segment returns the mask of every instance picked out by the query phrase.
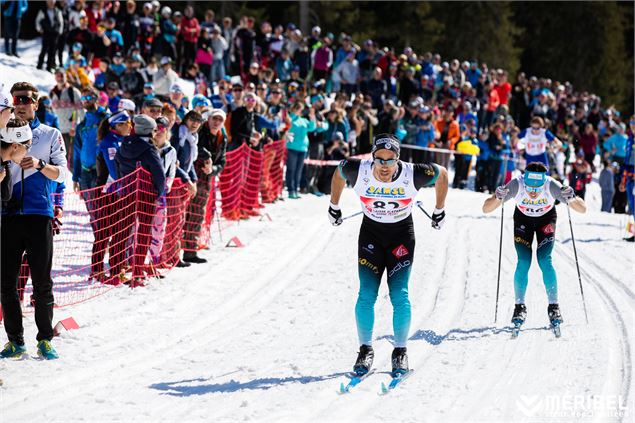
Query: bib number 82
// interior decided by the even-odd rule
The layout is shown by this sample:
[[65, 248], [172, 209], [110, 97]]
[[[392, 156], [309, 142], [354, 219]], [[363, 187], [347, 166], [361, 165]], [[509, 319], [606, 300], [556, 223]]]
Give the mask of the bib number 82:
[[385, 209], [387, 205], [391, 205], [393, 210], [399, 208], [399, 206], [400, 206], [398, 202], [389, 202], [379, 201], [380, 200], [373, 202], [373, 207], [379, 209]]

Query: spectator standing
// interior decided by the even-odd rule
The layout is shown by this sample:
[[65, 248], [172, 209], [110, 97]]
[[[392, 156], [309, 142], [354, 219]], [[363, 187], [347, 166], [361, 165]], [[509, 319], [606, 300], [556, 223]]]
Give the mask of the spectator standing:
[[601, 211], [610, 213], [612, 209], [613, 199], [615, 192], [615, 175], [614, 170], [611, 164], [608, 160], [604, 160], [603, 165], [603, 169], [600, 173], [598, 182], [600, 186], [601, 190], [602, 202], [601, 207]]
[[592, 173], [592, 168], [588, 161], [585, 159], [585, 155], [583, 151], [579, 151], [575, 162], [573, 163], [571, 171], [569, 175], [569, 184], [575, 191], [576, 195], [584, 199], [586, 191], [586, 185], [591, 181]]
[[183, 240], [183, 247], [185, 251], [183, 255], [183, 261], [190, 263], [206, 263], [205, 259], [198, 256], [196, 252], [200, 245], [201, 228], [206, 216], [206, 205], [212, 200], [212, 209], [215, 210], [215, 196], [213, 180], [225, 167], [225, 155], [227, 144], [227, 138], [223, 130], [225, 114], [221, 109], [215, 109], [210, 112], [207, 120], [201, 128], [198, 134], [198, 156], [194, 164], [194, 168], [197, 175], [196, 195], [190, 201], [186, 217]]
[[225, 77], [225, 70], [226, 56], [228, 52], [229, 44], [225, 37], [222, 35], [221, 30], [218, 26], [214, 26], [211, 31], [212, 36], [211, 45], [213, 53], [213, 60], [211, 66], [210, 80], [214, 82], [217, 82], [221, 80]]
[[313, 80], [317, 81], [321, 79], [326, 79], [333, 63], [333, 52], [330, 46], [331, 44], [331, 39], [327, 36], [323, 38], [320, 46], [312, 51], [311, 56], [311, 63], [313, 70]]
[[124, 52], [129, 53], [131, 48], [137, 43], [140, 31], [140, 23], [139, 16], [136, 12], [136, 2], [133, 0], [126, 0], [126, 9], [120, 19], [120, 23], [122, 27], [123, 37], [123, 44]]
[[[146, 257], [151, 243], [151, 236], [152, 220], [156, 210], [155, 203], [157, 199], [164, 204], [165, 186], [166, 179], [161, 158], [157, 149], [152, 143], [152, 138], [157, 130], [157, 125], [154, 119], [146, 115], [141, 114], [134, 118], [134, 135], [125, 137], [115, 157], [119, 177], [123, 177], [134, 172], [138, 164], [150, 173], [154, 189], [153, 193], [142, 191], [138, 192], [138, 200], [143, 206], [143, 212], [122, 216], [121, 226], [125, 227], [137, 225], [132, 272], [133, 279], [130, 287], [143, 286]], [[127, 239], [124, 235], [124, 239], [113, 242], [113, 254], [120, 258], [116, 263], [122, 263], [125, 252]], [[134, 221], [135, 214], [138, 221]]]
[[[187, 5], [184, 10], [184, 16], [180, 22], [178, 35], [182, 38], [181, 73], [185, 73], [186, 69], [195, 62], [197, 48], [197, 44], [201, 30], [198, 20], [194, 15], [194, 11], [192, 5]], [[207, 78], [208, 73], [204, 74]]]
[[301, 102], [296, 102], [291, 107], [289, 115], [290, 128], [287, 135], [287, 160], [286, 181], [290, 199], [300, 199], [298, 191], [304, 166], [304, 161], [308, 150], [309, 144], [308, 133], [316, 130], [316, 126], [315, 109], [309, 108], [309, 119], [302, 117], [302, 113], [304, 106]]
[[[459, 124], [454, 117], [454, 108], [450, 105], [443, 110], [442, 117], [435, 122], [435, 127], [439, 137], [436, 142], [436, 147], [444, 149], [451, 150], [455, 149], [455, 145], [460, 139], [461, 134]], [[437, 153], [435, 162], [445, 167], [449, 167], [450, 157], [449, 153]]]
[[157, 95], [163, 96], [167, 98], [170, 89], [178, 80], [178, 75], [172, 68], [172, 59], [167, 56], [163, 56], [160, 61], [160, 68], [155, 74], [153, 78], [153, 82], [154, 90]]
[[56, 66], [56, 56], [57, 42], [64, 29], [64, 24], [62, 12], [55, 7], [55, 0], [47, 0], [45, 9], [39, 11], [35, 21], [36, 31], [42, 35], [42, 44], [40, 53], [38, 59], [37, 68], [42, 69], [45, 57], [47, 58], [47, 70], [52, 73]]
[[51, 89], [49, 96], [52, 101], [52, 107], [59, 119], [59, 128], [63, 138], [67, 155], [67, 162], [72, 164], [72, 157], [73, 147], [72, 142], [77, 124], [84, 119], [84, 111], [81, 100], [81, 92], [76, 88], [72, 86], [68, 83], [64, 69], [58, 68], [55, 72], [56, 85]]
[[[56, 359], [58, 355], [50, 342], [54, 336], [52, 324], [54, 301], [51, 274], [53, 254], [53, 224], [54, 210], [51, 194], [59, 183], [63, 183], [68, 173], [63, 140], [60, 131], [39, 122], [36, 116], [38, 89], [28, 82], [17, 82], [11, 89], [17, 119], [7, 125], [19, 128], [2, 135], [12, 144], [19, 144], [21, 140], [38, 139], [37, 144], [10, 146], [23, 149], [20, 163], [11, 162], [8, 166], [7, 183], [12, 185], [11, 197], [2, 209], [2, 267], [0, 300], [3, 309], [5, 329], [10, 340], [0, 355], [5, 358], [25, 353], [21, 307], [17, 290], [19, 273], [24, 251], [28, 254], [32, 282], [38, 345], [38, 353], [46, 359]], [[17, 132], [21, 132], [24, 137], [17, 137]], [[6, 151], [4, 142], [1, 150]], [[2, 160], [9, 160], [3, 154]]]
[[[594, 160], [598, 143], [598, 137], [591, 123], [587, 123], [584, 127], [584, 131], [578, 136], [579, 141], [586, 163], [590, 165], [593, 172], [594, 170]], [[584, 198], [583, 196], [580, 197]]]
[[5, 50], [5, 54], [20, 57], [17, 53], [17, 41], [19, 36], [22, 16], [28, 9], [28, 4], [27, 0], [11, 0], [7, 1], [3, 0], [2, 5], [4, 20], [4, 26]]
[[[87, 190], [96, 186], [97, 130], [101, 121], [108, 116], [107, 110], [97, 105], [97, 94], [95, 90], [91, 88], [86, 88], [82, 90], [81, 102], [86, 112], [84, 118], [77, 127], [75, 137], [73, 141], [74, 152], [73, 177], [74, 191]], [[86, 201], [90, 201], [90, 198], [85, 198]]]

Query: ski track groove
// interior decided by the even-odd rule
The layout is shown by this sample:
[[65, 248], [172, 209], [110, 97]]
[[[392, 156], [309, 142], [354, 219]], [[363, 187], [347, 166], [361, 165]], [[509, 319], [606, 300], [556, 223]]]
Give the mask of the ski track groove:
[[[586, 269], [584, 265], [580, 265], [580, 272], [584, 279], [591, 284], [609, 313], [616, 326], [621, 335], [617, 338], [611, 330], [613, 342], [619, 345], [621, 360], [621, 365], [620, 372], [622, 381], [619, 388], [620, 394], [624, 397], [624, 402], [627, 406], [627, 412], [633, 413], [630, 397], [630, 392], [632, 381], [632, 347], [627, 328], [627, 325], [622, 316], [622, 312], [612, 296], [600, 281], [599, 281]], [[571, 267], [575, 268], [575, 258], [571, 253], [558, 249], [560, 255], [564, 256]], [[614, 286], [615, 288], [622, 292], [624, 287], [620, 285]], [[618, 419], [624, 421], [625, 414]]]
[[[416, 323], [411, 325], [411, 330], [425, 327], [450, 328], [451, 324], [456, 321], [464, 307], [464, 296], [459, 295], [458, 298], [462, 298], [459, 305], [455, 305], [455, 311], [444, 315], [452, 317], [441, 323], [432, 321], [429, 317], [439, 315], [434, 313], [438, 304], [438, 298], [449, 283], [450, 289], [465, 292], [467, 279], [463, 277], [464, 283], [457, 288], [453, 288], [454, 278], [449, 282], [447, 276], [449, 270], [453, 274], [467, 273], [466, 267], [469, 262], [469, 256], [465, 250], [468, 230], [461, 230], [458, 219], [453, 222], [452, 233], [448, 230], [450, 225], [445, 225], [444, 240], [460, 235], [463, 242], [459, 243], [464, 254], [460, 254], [462, 266], [458, 267], [453, 260], [451, 267], [449, 261], [455, 257], [450, 255], [451, 250], [455, 256], [457, 251], [454, 244], [447, 242], [443, 257], [442, 266], [437, 266], [433, 279], [437, 281], [435, 297], [431, 308], [423, 313]], [[341, 407], [336, 408], [332, 405], [340, 398], [335, 398], [330, 404], [314, 416], [313, 421], [333, 421], [345, 411], [348, 419], [360, 422], [363, 415], [370, 416], [369, 411], [385, 405], [383, 401], [378, 401], [375, 396], [378, 392], [375, 386], [369, 386], [371, 382], [377, 378], [365, 382], [363, 387], [353, 394], [357, 393], [355, 412], [351, 414], [350, 405], [343, 400]], [[433, 357], [436, 347], [426, 342], [422, 345], [415, 345], [411, 339], [409, 351], [410, 367], [414, 369], [423, 369], [428, 360]], [[375, 363], [375, 367], [380, 369], [391, 361], [385, 358], [380, 361], [381, 365]], [[427, 259], [434, 260], [433, 249], [430, 256], [423, 256]], [[400, 392], [396, 391], [391, 393], [391, 397], [398, 396]], [[325, 416], [325, 410], [329, 412], [330, 416]], [[359, 399], [365, 394], [364, 400]], [[425, 241], [419, 238], [419, 242]], [[413, 352], [417, 352], [416, 356]]]
[[[250, 301], [262, 302], [264, 297], [269, 302], [275, 300], [275, 295], [262, 296], [262, 290], [257, 288], [266, 287], [268, 293], [281, 291], [286, 286], [294, 282], [294, 278], [280, 278], [281, 281], [287, 281], [283, 286], [278, 286], [274, 289], [275, 284], [268, 284], [282, 273], [287, 272], [287, 265], [293, 262], [299, 256], [304, 255], [305, 260], [298, 260], [302, 262], [307, 261], [306, 257], [313, 257], [307, 254], [305, 248], [311, 243], [319, 245], [318, 251], [326, 244], [332, 235], [332, 231], [323, 230], [324, 224], [317, 224], [306, 238], [301, 248], [293, 249], [294, 253], [287, 256], [286, 260], [276, 263], [275, 269], [267, 273], [264, 282], [251, 285], [243, 296], [237, 296], [229, 307], [224, 307], [226, 303], [219, 308], [215, 310], [213, 319], [197, 325], [190, 325], [194, 329], [180, 335], [180, 340], [187, 340], [191, 338], [196, 338], [197, 334], [206, 333], [210, 327], [218, 327], [217, 323], [228, 315], [239, 315], [243, 318], [232, 325], [228, 325], [227, 329], [223, 329], [223, 333], [228, 332], [246, 318], [250, 317], [259, 311], [261, 307], [253, 307], [251, 313], [230, 313], [243, 306]], [[174, 360], [173, 355], [160, 353], [169, 350], [179, 341], [169, 342], [162, 350], [154, 350], [149, 354], [135, 357], [131, 362], [126, 362], [127, 377], [140, 373], [149, 368], [157, 367], [161, 363]], [[119, 363], [104, 368], [98, 373], [93, 372], [83, 377], [73, 378], [61, 387], [76, 386], [80, 382], [91, 379], [90, 385], [93, 390], [97, 386], [111, 383], [107, 377], [98, 378], [98, 376], [107, 374], [111, 370], [119, 367]], [[84, 391], [75, 395], [58, 400], [39, 402], [37, 409], [30, 408], [29, 414], [38, 415], [38, 412], [47, 409], [52, 405], [62, 402], [68, 402], [70, 398], [86, 395]], [[188, 348], [182, 349], [181, 356], [192, 350], [199, 349], [217, 340], [216, 333], [214, 337], [203, 342], [194, 344], [190, 343]], [[315, 235], [322, 237], [321, 242], [317, 243]], [[244, 295], [247, 299], [241, 300]], [[67, 380], [70, 375], [65, 375]], [[298, 269], [298, 273], [303, 269]], [[242, 251], [246, 253], [247, 249]], [[281, 285], [279, 281], [277, 285]]]

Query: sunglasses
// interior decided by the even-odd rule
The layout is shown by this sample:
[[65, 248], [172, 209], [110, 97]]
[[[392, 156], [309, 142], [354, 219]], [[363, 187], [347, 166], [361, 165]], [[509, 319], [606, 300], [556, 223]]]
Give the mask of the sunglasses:
[[15, 105], [23, 105], [32, 104], [36, 102], [37, 101], [33, 97], [24, 95], [19, 95], [21, 96], [13, 96], [13, 101]]
[[158, 133], [162, 133], [167, 131], [168, 129], [168, 127], [166, 126], [159, 126], [156, 128], [156, 132]]
[[237, 92], [241, 92], [244, 90], [240, 88], [235, 88], [233, 89], [232, 90], [232, 91]]
[[253, 98], [248, 98], [244, 100], [246, 101], [244, 102], [250, 103], [254, 103], [257, 101]]
[[398, 159], [388, 159], [374, 158], [374, 163], [377, 165], [387, 166], [391, 166], [395, 164], [396, 163]]
[[161, 113], [162, 109], [160, 108], [150, 108], [148, 109], [150, 113]]
[[80, 97], [81, 101], [90, 101], [94, 99], [94, 96], [92, 95], [85, 95]]
[[272, 94], [276, 95], [280, 95], [283, 93], [279, 91], [273, 91]]
[[544, 186], [533, 187], [529, 186], [525, 186], [525, 190], [530, 193], [538, 193], [542, 191], [543, 187]]
[[3, 106], [2, 110], [0, 112], [4, 112], [6, 110], [10, 110], [10, 113], [13, 113], [15, 109], [14, 107], [4, 106]]
[[17, 144], [20, 145], [25, 148], [27, 152], [30, 151], [31, 147], [32, 147], [32, 143], [21, 143]]

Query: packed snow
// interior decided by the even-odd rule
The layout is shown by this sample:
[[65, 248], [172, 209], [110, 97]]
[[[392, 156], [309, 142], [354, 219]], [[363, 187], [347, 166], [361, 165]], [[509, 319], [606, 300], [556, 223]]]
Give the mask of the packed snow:
[[[500, 295], [498, 322], [494, 322], [500, 222], [500, 210], [485, 216], [480, 210], [486, 194], [451, 189], [446, 202], [447, 222], [441, 231], [433, 230], [422, 212], [414, 210], [417, 244], [410, 285], [413, 314], [408, 353], [413, 375], [389, 395], [379, 396], [381, 382], [389, 382], [392, 324], [392, 310], [384, 282], [377, 302], [374, 346], [376, 372], [347, 395], [338, 395], [339, 384], [346, 383], [358, 350], [353, 307], [357, 296], [357, 238], [361, 217], [352, 218], [337, 228], [327, 222], [328, 197], [303, 196], [299, 201], [288, 200], [266, 207], [270, 219], [251, 219], [226, 229], [202, 255], [209, 263], [172, 271], [164, 280], [151, 280], [147, 287], [132, 290], [122, 285], [93, 300], [56, 311], [55, 321], [72, 316], [81, 327], [53, 339], [61, 358], [50, 362], [36, 359], [36, 328], [31, 314], [24, 319], [29, 359], [0, 361], [0, 420], [8, 422], [94, 422], [129, 421], [152, 422], [226, 421], [505, 422], [540, 421], [633, 422], [635, 408], [632, 370], [635, 327], [635, 245], [623, 241], [625, 216], [599, 213], [599, 187], [594, 183], [588, 188], [589, 213], [582, 215], [572, 212], [573, 227], [589, 322], [585, 321], [566, 207], [559, 204], [554, 263], [558, 274], [560, 303], [564, 319], [560, 340], [548, 330], [547, 305], [541, 274], [534, 257], [527, 296], [528, 318], [518, 339], [510, 340], [510, 320], [514, 303], [512, 278], [516, 260], [512, 232], [512, 203], [505, 207]], [[50, 76], [0, 55], [2, 82], [29, 79], [40, 85], [50, 84]], [[358, 211], [360, 206], [352, 190], [346, 189], [341, 202], [344, 216]], [[434, 189], [425, 189], [418, 195], [428, 211], [434, 206]], [[235, 235], [246, 245], [241, 248], [225, 248], [226, 242]]]

